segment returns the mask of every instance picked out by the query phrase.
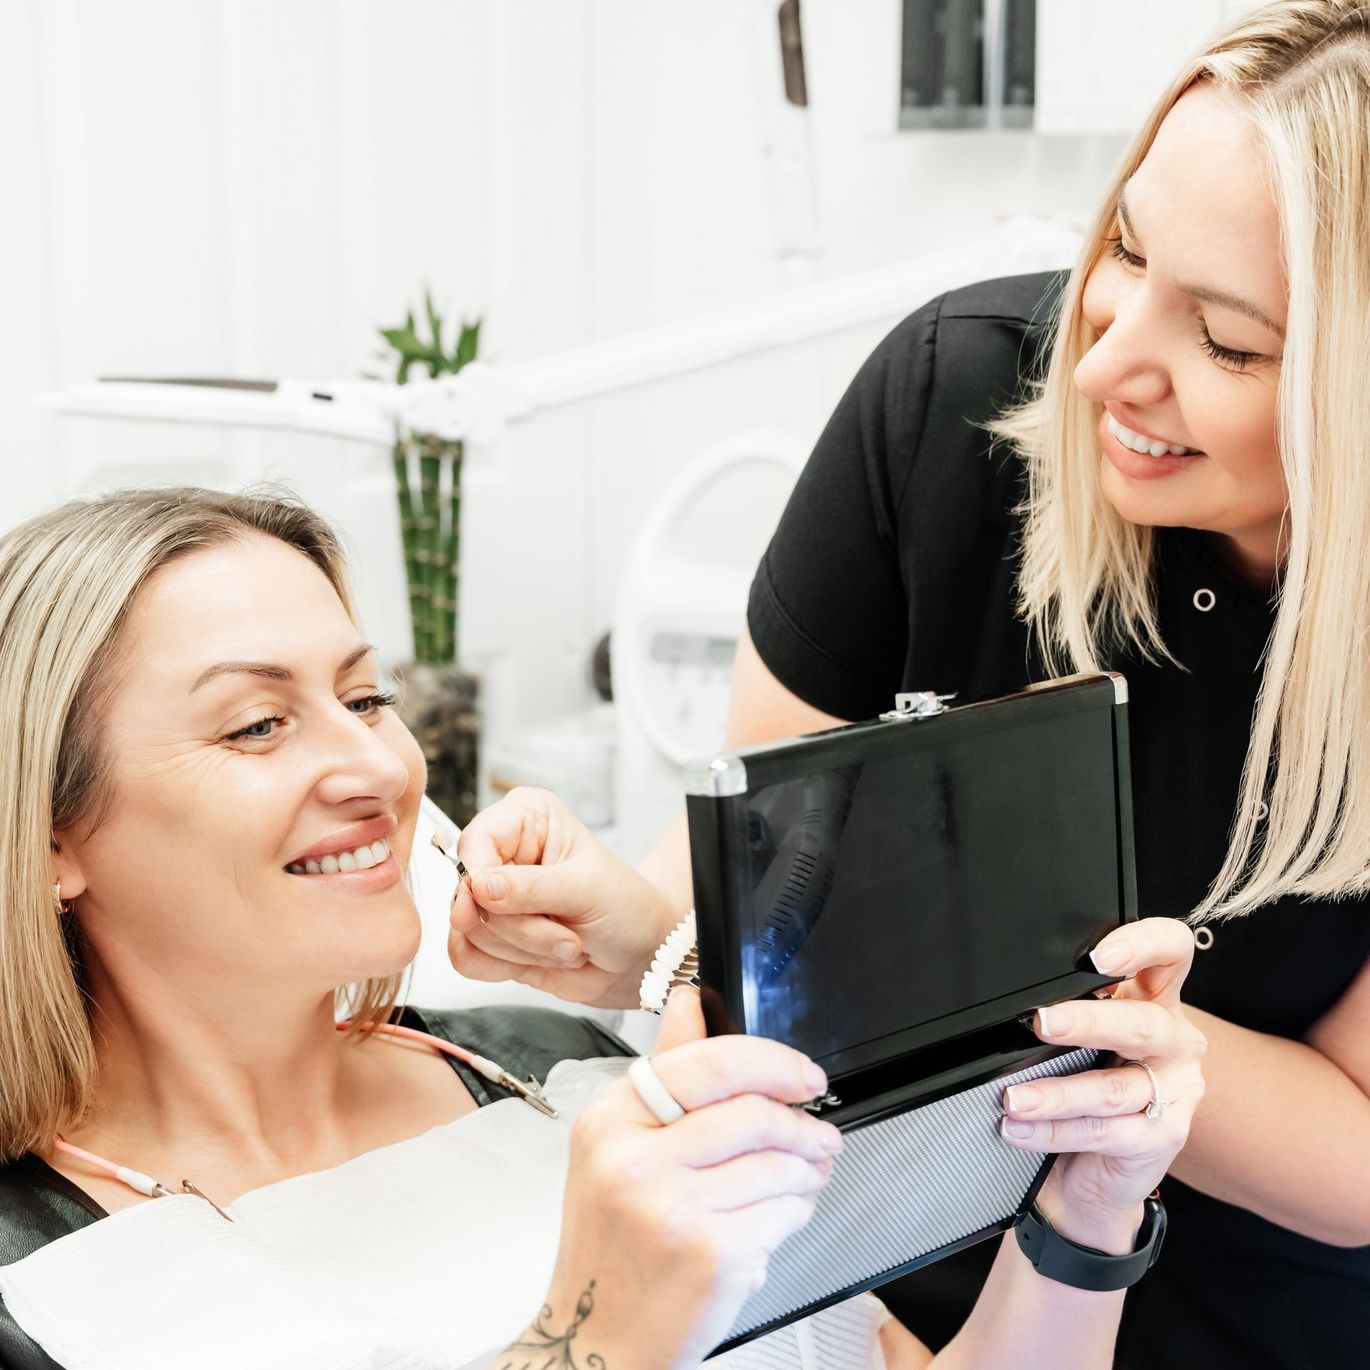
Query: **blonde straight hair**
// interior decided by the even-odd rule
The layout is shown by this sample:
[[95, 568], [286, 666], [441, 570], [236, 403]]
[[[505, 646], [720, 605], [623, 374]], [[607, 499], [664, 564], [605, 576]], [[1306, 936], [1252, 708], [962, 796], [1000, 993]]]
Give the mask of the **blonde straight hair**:
[[[0, 1161], [46, 1147], [60, 1128], [83, 1116], [92, 1096], [96, 1061], [82, 979], [80, 938], [72, 917], [56, 913], [52, 885], [54, 834], [78, 826], [95, 827], [116, 802], [100, 731], [101, 699], [117, 673], [123, 625], [139, 589], [153, 573], [177, 557], [258, 534], [276, 538], [314, 560], [352, 613], [338, 540], [325, 522], [297, 501], [272, 492], [228, 494], [192, 488], [121, 492], [91, 501], [71, 501], [0, 538], [0, 833]], [[356, 1031], [390, 1016], [403, 979], [395, 976], [343, 987], [337, 994]]]
[[1151, 660], [1170, 658], [1157, 621], [1152, 586], [1153, 530], [1124, 521], [1101, 494], [1096, 431], [1099, 408], [1076, 391], [1071, 374], [1096, 337], [1081, 313], [1083, 282], [1117, 231], [1117, 201], [1176, 100], [1203, 81], [1244, 101], [1265, 151], [1268, 179], [1280, 216], [1289, 293], [1288, 325], [1278, 393], [1278, 445], [1289, 498], [1285, 532], [1288, 547], [1228, 852], [1195, 919], [1237, 916], [1282, 896], [1337, 897], [1370, 888], [1370, 395], [1363, 370], [1370, 346], [1370, 3], [1362, 0], [1277, 0], [1245, 14], [1189, 63], [1161, 98], [1125, 155], [1061, 301], [1053, 352], [1039, 392], [991, 426], [1026, 458], [1028, 481], [1018, 605], [1052, 669], [1095, 670], [1112, 647], [1130, 645]]

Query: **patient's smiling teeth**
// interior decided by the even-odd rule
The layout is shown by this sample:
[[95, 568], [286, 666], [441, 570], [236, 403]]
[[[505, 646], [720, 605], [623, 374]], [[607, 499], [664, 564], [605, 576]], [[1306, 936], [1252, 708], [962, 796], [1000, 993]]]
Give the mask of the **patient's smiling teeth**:
[[299, 875], [350, 873], [367, 870], [382, 863], [390, 857], [389, 840], [381, 839], [371, 845], [364, 844], [350, 851], [332, 854], [302, 863], [291, 863], [286, 868], [288, 873]]

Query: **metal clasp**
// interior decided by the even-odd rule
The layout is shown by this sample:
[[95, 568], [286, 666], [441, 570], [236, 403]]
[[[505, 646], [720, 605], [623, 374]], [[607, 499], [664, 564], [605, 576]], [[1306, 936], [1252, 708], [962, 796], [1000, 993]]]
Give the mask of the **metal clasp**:
[[946, 712], [946, 703], [956, 697], [954, 693], [944, 694], [924, 691], [920, 692], [900, 692], [895, 695], [895, 709], [879, 714], [880, 721], [905, 721], [922, 719], [939, 715]]
[[505, 1071], [501, 1071], [498, 1082], [504, 1088], [510, 1091], [548, 1117], [554, 1119], [558, 1117], [558, 1111], [546, 1098], [541, 1086], [534, 1076], [530, 1075], [526, 1083], [520, 1081]]

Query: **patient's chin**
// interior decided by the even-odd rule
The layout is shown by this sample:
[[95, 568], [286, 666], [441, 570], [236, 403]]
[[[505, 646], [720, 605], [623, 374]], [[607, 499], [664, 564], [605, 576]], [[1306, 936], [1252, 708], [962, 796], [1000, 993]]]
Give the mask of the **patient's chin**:
[[[421, 940], [422, 926], [416, 909], [409, 902], [407, 909], [397, 909], [395, 914], [349, 930], [346, 947], [335, 944], [328, 959], [336, 968], [334, 977], [336, 988], [370, 979], [382, 979], [405, 972], [416, 958]], [[316, 966], [324, 959], [321, 954]]]

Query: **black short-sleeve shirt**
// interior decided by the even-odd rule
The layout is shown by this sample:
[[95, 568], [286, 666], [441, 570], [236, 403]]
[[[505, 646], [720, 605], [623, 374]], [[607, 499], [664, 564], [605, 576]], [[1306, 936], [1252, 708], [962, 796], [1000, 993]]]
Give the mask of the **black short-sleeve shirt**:
[[[1018, 397], [1043, 365], [1062, 275], [1035, 275], [992, 281], [953, 292], [927, 305], [895, 328], [864, 365], [823, 432], [758, 569], [747, 610], [750, 633], [763, 661], [785, 687], [820, 710], [855, 721], [888, 709], [897, 690], [932, 689], [971, 700], [1007, 693], [1047, 675], [1014, 608], [1024, 486], [1021, 459], [1005, 444], [992, 444], [984, 425]], [[1160, 628], [1179, 665], [1149, 663], [1120, 651], [1107, 664], [1128, 678], [1140, 915], [1184, 916], [1202, 900], [1225, 855], [1273, 609], [1265, 597], [1228, 573], [1193, 530], [1165, 529], [1157, 538], [1155, 589]], [[1370, 1248], [1344, 1250], [1316, 1243], [1168, 1180], [1171, 1225], [1163, 1258], [1131, 1295], [1120, 1342], [1120, 1362], [1137, 1370], [1147, 1365], [1336, 1370], [1370, 1363]], [[1187, 1002], [1251, 1029], [1297, 1039], [1339, 999], [1370, 955], [1370, 905], [1359, 897], [1335, 902], [1283, 900], [1213, 929], [1186, 986]], [[896, 1285], [890, 1301], [927, 1340], [943, 1341], [974, 1298], [969, 1267], [985, 1268], [985, 1254], [971, 1252]]]

